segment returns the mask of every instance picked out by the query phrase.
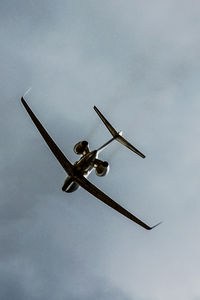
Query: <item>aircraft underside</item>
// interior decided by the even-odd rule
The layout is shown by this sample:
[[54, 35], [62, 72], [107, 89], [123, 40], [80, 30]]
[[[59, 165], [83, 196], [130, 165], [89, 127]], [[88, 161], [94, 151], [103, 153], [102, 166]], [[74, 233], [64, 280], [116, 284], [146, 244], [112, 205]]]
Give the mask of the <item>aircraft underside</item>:
[[111, 139], [99, 148], [97, 150], [89, 151], [89, 146], [87, 141], [82, 141], [78, 143], [74, 146], [74, 152], [79, 155], [82, 155], [80, 159], [73, 165], [67, 158], [48, 133], [34, 113], [32, 111], [22, 96], [21, 101], [27, 112], [47, 144], [52, 152], [55, 156], [60, 164], [68, 175], [63, 185], [62, 190], [68, 193], [74, 192], [80, 186], [83, 188], [95, 197], [107, 205], [134, 222], [146, 229], [150, 230], [161, 224], [159, 223], [151, 227], [142, 221], [126, 209], [112, 199], [101, 190], [89, 181], [87, 177], [94, 168], [97, 176], [104, 176], [108, 174], [109, 170], [109, 166], [108, 162], [98, 159], [98, 154], [109, 145], [112, 141], [116, 140], [143, 158], [146, 156], [143, 154], [125, 139], [122, 136], [122, 132], [117, 132], [111, 124], [107, 120], [98, 109], [94, 106], [95, 110], [105, 125], [112, 135], [112, 139]]
[[62, 188], [63, 191], [69, 193], [76, 191], [79, 187], [79, 184], [78, 183], [74, 181], [72, 177], [68, 176], [66, 179]]

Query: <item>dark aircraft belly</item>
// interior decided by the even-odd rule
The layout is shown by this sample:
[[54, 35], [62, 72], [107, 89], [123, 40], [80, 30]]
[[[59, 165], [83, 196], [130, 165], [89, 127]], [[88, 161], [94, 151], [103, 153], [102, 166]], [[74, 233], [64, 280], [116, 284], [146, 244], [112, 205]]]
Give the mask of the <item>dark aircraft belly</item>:
[[70, 177], [67, 177], [62, 188], [62, 190], [69, 193], [73, 192], [78, 189], [79, 185], [79, 184], [72, 180], [74, 179]]

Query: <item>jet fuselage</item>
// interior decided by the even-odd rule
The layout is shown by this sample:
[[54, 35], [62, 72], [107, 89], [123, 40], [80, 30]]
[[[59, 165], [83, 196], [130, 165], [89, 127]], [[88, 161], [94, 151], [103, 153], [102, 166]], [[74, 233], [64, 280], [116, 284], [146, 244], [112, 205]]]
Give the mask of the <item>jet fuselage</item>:
[[[95, 161], [98, 157], [98, 151], [96, 150], [94, 150], [82, 156], [78, 161], [74, 163], [74, 174], [77, 175], [82, 175], [86, 177], [90, 174], [94, 167], [94, 163]], [[66, 179], [62, 188], [62, 190], [69, 193], [73, 192], [78, 189], [79, 185], [74, 181], [72, 176], [68, 176]]]

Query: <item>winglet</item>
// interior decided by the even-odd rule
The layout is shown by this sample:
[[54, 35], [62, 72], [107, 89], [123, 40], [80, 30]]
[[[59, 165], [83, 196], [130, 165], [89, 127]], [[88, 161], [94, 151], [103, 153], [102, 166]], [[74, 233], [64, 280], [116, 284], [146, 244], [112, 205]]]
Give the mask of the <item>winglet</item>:
[[151, 227], [150, 226], [148, 230], [152, 230], [153, 229], [163, 223], [161, 222], [160, 222], [155, 225]]
[[27, 89], [22, 98], [23, 98], [31, 91], [32, 87], [31, 87]]

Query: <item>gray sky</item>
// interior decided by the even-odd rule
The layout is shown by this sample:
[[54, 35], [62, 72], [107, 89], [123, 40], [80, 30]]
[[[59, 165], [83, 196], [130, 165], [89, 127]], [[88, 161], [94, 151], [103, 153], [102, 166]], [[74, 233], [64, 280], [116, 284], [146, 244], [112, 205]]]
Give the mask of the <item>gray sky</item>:
[[[0, 0], [0, 64], [1, 68], [0, 79], [1, 103], [0, 110], [0, 160], [1, 164], [0, 203], [0, 299], [75, 300], [79, 299], [162, 300], [200, 300], [200, 294], [200, 208], [199, 195], [200, 111], [199, 91], [200, 69], [200, 5], [198, 1], [174, 0], [132, 1], [126, 0], [74, 1]], [[150, 225], [162, 220], [163, 224], [149, 233], [109, 208], [81, 189], [73, 194], [68, 195], [60, 191], [66, 175], [43, 141], [20, 102], [20, 98], [29, 87], [33, 87], [26, 99], [33, 110], [70, 160], [74, 162], [78, 158], [73, 152], [74, 143], [87, 138], [92, 148], [98, 147], [110, 137], [93, 110], [94, 103], [105, 114], [112, 124], [124, 133], [147, 157], [143, 160], [115, 143], [102, 153], [101, 158], [109, 161], [111, 168], [107, 178], [98, 178], [92, 173], [90, 179], [110, 196]]]

